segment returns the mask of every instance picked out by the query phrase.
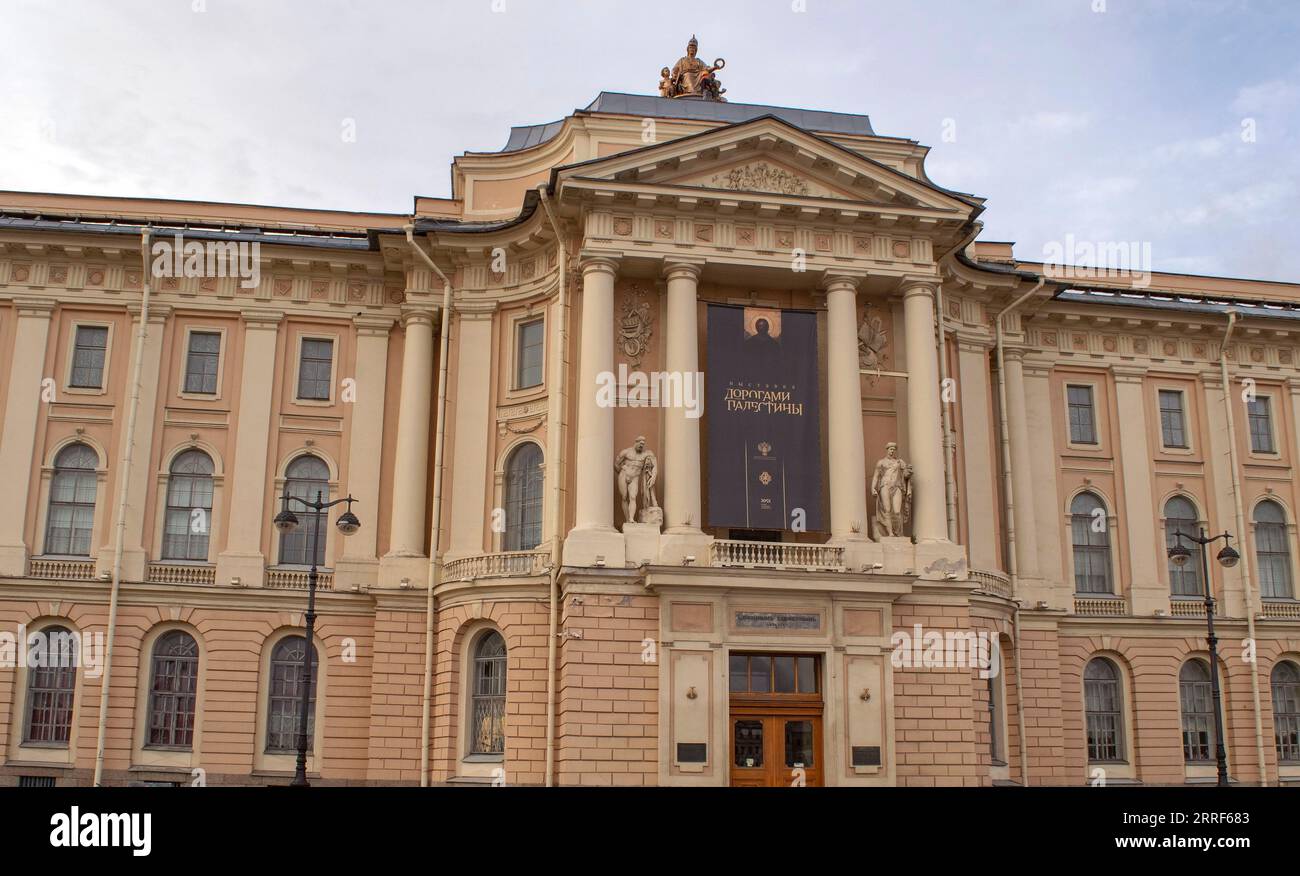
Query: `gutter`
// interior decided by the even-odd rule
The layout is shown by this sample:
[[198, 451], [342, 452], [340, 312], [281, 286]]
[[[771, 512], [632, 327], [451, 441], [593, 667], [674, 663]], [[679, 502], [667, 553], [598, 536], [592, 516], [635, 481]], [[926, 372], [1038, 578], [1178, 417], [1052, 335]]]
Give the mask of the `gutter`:
[[553, 788], [556, 733], [557, 654], [559, 583], [562, 556], [561, 538], [563, 507], [565, 414], [567, 410], [568, 326], [568, 256], [567, 243], [544, 184], [537, 188], [547, 218], [557, 238], [559, 281], [557, 309], [558, 345], [555, 382], [551, 393], [548, 434], [549, 453], [554, 467], [551, 518], [553, 522], [552, 553], [549, 580], [548, 634], [546, 687], [545, 786]]
[[120, 593], [129, 487], [134, 458], [135, 432], [141, 392], [144, 349], [148, 334], [148, 322], [151, 291], [149, 253], [151, 230], [147, 225], [142, 228], [140, 242], [142, 262], [141, 280], [142, 288], [140, 323], [137, 336], [126, 427], [123, 436], [123, 452], [118, 507], [116, 512], [114, 550], [112, 566], [109, 611], [107, 626], [105, 658], [100, 695], [93, 786], [98, 787], [102, 784], [115, 636]]
[[1017, 708], [1022, 785], [1029, 788], [1028, 749], [1024, 711], [1024, 669], [1021, 657], [1021, 629], [1020, 618], [1022, 602], [1018, 597], [1018, 566], [1016, 558], [1016, 539], [1014, 517], [1014, 493], [1011, 474], [1011, 463], [1005, 368], [1005, 335], [1004, 318], [1032, 298], [1044, 285], [1045, 277], [1039, 276], [1034, 286], [998, 313], [995, 318], [996, 334], [996, 352], [998, 367], [998, 383], [1004, 492], [1004, 509], [1008, 547], [1008, 570], [1015, 607], [1013, 615], [1014, 655], [1019, 687]]
[[425, 613], [425, 653], [422, 700], [421, 735], [421, 787], [430, 785], [429, 752], [431, 732], [432, 686], [435, 644], [435, 587], [439, 583], [441, 572], [440, 537], [442, 498], [443, 464], [445, 440], [449, 336], [453, 293], [451, 282], [437, 265], [414, 240], [414, 224], [404, 226], [407, 244], [443, 282], [444, 291], [441, 315], [434, 468], [433, 501], [431, 512], [429, 558]]
[[[1234, 330], [1238, 315], [1235, 310], [1228, 309], [1228, 323], [1221, 347], [1219, 361], [1228, 436], [1229, 460], [1236, 526], [1242, 546], [1240, 564], [1241, 575], [1244, 591], [1248, 639], [1256, 641], [1255, 615], [1256, 609], [1249, 564], [1249, 551], [1246, 547], [1246, 529], [1236, 445], [1236, 434], [1233, 413], [1233, 404], [1227, 357], [1228, 344]], [[1267, 786], [1268, 782], [1262, 722], [1260, 689], [1257, 663], [1252, 663], [1250, 673], [1256, 750], [1260, 775], [1260, 786]]]

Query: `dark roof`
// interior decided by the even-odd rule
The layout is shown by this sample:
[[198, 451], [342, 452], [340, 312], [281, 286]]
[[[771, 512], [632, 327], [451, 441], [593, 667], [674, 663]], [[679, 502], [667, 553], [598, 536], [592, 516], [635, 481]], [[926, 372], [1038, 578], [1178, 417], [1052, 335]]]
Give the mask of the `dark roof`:
[[1274, 302], [1215, 296], [1198, 296], [1172, 291], [1135, 291], [1115, 289], [1083, 288], [1070, 288], [1061, 291], [1054, 296], [1057, 301], [1103, 304], [1109, 306], [1133, 307], [1215, 315], [1224, 315], [1233, 310], [1243, 317], [1300, 319], [1300, 306], [1289, 302]]
[[[744, 104], [703, 100], [662, 98], [657, 96], [602, 92], [584, 109], [575, 112], [616, 114], [653, 118], [701, 120], [732, 124], [767, 116], [774, 116], [804, 130], [823, 133], [875, 136], [868, 116], [864, 115], [751, 104]], [[513, 127], [508, 142], [501, 152], [513, 152], [545, 143], [559, 134], [564, 120], [544, 124]]]
[[155, 237], [182, 234], [186, 239], [243, 242], [353, 250], [365, 250], [373, 248], [367, 234], [328, 232], [310, 228], [294, 229], [268, 229], [240, 226], [219, 226], [205, 222], [187, 223], [142, 221], [0, 213], [0, 228], [7, 229], [138, 235], [147, 226]]

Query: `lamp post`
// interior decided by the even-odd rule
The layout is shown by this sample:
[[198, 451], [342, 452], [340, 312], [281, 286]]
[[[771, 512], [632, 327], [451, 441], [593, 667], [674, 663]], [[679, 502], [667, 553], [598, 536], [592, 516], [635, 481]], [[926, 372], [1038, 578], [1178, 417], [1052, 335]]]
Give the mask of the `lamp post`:
[[1240, 556], [1230, 543], [1232, 536], [1227, 532], [1217, 536], [1207, 537], [1202, 526], [1197, 537], [1175, 530], [1176, 544], [1168, 549], [1168, 556], [1175, 566], [1182, 568], [1191, 556], [1190, 550], [1182, 544], [1181, 539], [1185, 539], [1200, 546], [1202, 569], [1205, 592], [1204, 598], [1207, 623], [1207, 638], [1210, 655], [1211, 687], [1216, 739], [1217, 785], [1226, 788], [1229, 784], [1221, 707], [1221, 697], [1218, 672], [1217, 639], [1214, 628], [1214, 600], [1211, 594], [1207, 546], [1221, 539], [1226, 543], [1216, 558], [1224, 568], [1232, 568], [1238, 563]]
[[306, 775], [308, 739], [307, 731], [310, 709], [310, 695], [313, 676], [311, 661], [315, 615], [315, 595], [318, 578], [316, 555], [320, 512], [346, 501], [348, 507], [335, 524], [344, 537], [354, 534], [360, 527], [360, 522], [350, 509], [356, 500], [350, 496], [328, 502], [322, 501], [322, 493], [318, 490], [314, 502], [289, 494], [286, 484], [281, 512], [276, 515], [273, 522], [276, 529], [283, 534], [292, 533], [300, 522], [288, 505], [291, 500], [300, 503], [304, 509], [313, 511], [311, 531], [308, 546], [311, 562], [308, 580], [308, 603], [305, 618], [305, 645], [303, 658], [302, 683], [295, 776], [291, 783], [292, 787], [309, 787]]

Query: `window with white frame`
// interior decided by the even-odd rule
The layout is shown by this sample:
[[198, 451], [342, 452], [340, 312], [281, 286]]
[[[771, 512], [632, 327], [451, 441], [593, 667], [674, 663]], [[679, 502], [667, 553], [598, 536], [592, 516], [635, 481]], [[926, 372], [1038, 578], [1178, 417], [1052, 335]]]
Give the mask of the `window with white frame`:
[[1258, 396], [1247, 402], [1250, 443], [1252, 452], [1259, 453], [1272, 453], [1276, 452], [1273, 433], [1271, 403], [1270, 397]]
[[75, 328], [73, 357], [69, 385], [74, 388], [99, 389], [103, 387], [105, 366], [109, 329], [105, 326], [92, 326], [80, 325]]
[[1279, 761], [1285, 764], [1300, 764], [1300, 666], [1287, 660], [1277, 662], [1271, 676], [1271, 680], [1276, 748]]
[[1071, 505], [1071, 525], [1076, 593], [1084, 594], [1114, 594], [1114, 589], [1111, 568], [1111, 552], [1109, 538], [1109, 522], [1104, 505], [1099, 497], [1090, 492], [1083, 492], [1075, 497]]
[[540, 385], [543, 381], [544, 320], [536, 319], [518, 323], [516, 330], [516, 370], [515, 389], [531, 388]]
[[1092, 386], [1086, 385], [1067, 385], [1070, 441], [1075, 444], [1097, 444], [1096, 420]]
[[97, 472], [98, 454], [86, 444], [76, 443], [63, 448], [55, 458], [48, 505], [44, 554], [58, 556], [89, 556], [93, 528], [97, 488]]
[[470, 714], [469, 751], [471, 755], [499, 755], [504, 753], [507, 656], [505, 641], [499, 632], [490, 629], [478, 636], [473, 648]]
[[213, 395], [217, 394], [221, 337], [219, 332], [192, 331], [189, 335], [186, 362], [184, 389], [186, 393]]
[[162, 551], [162, 560], [206, 561], [208, 557], [213, 495], [213, 462], [207, 454], [198, 450], [189, 450], [178, 455], [171, 465], [168, 481]]
[[1089, 763], [1124, 762], [1124, 734], [1122, 689], [1120, 672], [1112, 661], [1103, 657], [1096, 657], [1089, 661], [1085, 668], [1084, 679], [1084, 691], [1088, 756]]
[[1292, 580], [1289, 534], [1284, 511], [1278, 503], [1270, 500], [1263, 500], [1254, 509], [1255, 537], [1261, 597], [1273, 599], [1291, 599], [1294, 594]]
[[1167, 448], [1185, 449], [1189, 446], [1187, 436], [1184, 407], [1184, 393], [1176, 390], [1159, 390], [1159, 402], [1162, 445]]
[[[303, 674], [306, 638], [299, 635], [288, 635], [275, 644], [270, 663], [268, 699], [266, 753], [292, 753], [297, 751], [304, 680]], [[306, 733], [309, 752], [314, 748], [314, 717], [318, 687], [318, 652], [313, 644], [311, 652], [311, 680]]]
[[1178, 538], [1179, 534], [1187, 536], [1199, 536], [1199, 522], [1195, 506], [1184, 496], [1173, 496], [1165, 504], [1165, 529], [1166, 551], [1179, 543], [1193, 553], [1188, 561], [1180, 567], [1171, 560], [1166, 561], [1170, 580], [1171, 594], [1174, 598], [1201, 598], [1205, 591], [1200, 556], [1201, 546], [1185, 538]]
[[320, 338], [303, 338], [301, 341], [297, 398], [301, 400], [328, 401], [331, 397], [334, 345], [333, 340]]
[[1208, 664], [1200, 659], [1191, 659], [1183, 664], [1179, 677], [1179, 684], [1184, 760], [1188, 763], [1204, 763], [1213, 760], [1216, 745], [1212, 690]]

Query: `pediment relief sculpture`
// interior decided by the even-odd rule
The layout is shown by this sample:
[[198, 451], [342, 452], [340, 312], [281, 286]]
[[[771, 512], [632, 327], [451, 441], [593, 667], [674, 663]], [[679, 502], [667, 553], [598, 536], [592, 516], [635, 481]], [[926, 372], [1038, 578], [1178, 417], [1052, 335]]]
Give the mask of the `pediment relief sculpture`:
[[782, 168], [772, 166], [763, 161], [732, 168], [726, 172], [714, 174], [709, 181], [710, 186], [734, 190], [764, 192], [792, 195], [805, 195], [822, 194], [821, 190], [814, 193], [808, 181]]

